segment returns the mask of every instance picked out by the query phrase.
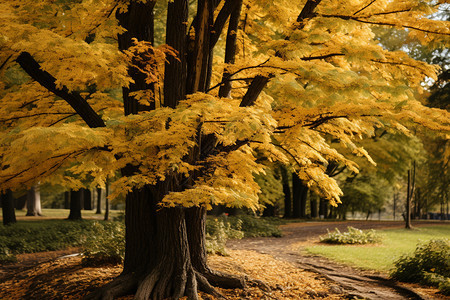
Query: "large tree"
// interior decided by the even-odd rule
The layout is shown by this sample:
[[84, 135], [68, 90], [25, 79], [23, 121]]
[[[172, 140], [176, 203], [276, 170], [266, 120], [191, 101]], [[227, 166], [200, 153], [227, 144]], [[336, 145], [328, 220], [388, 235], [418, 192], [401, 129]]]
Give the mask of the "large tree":
[[254, 181], [254, 174], [265, 172], [256, 155], [290, 166], [304, 184], [334, 204], [339, 204], [340, 188], [326, 173], [330, 160], [357, 172], [356, 164], [340, 153], [327, 141], [338, 140], [355, 154], [370, 158], [366, 151], [355, 143], [355, 138], [371, 135], [376, 127], [388, 127], [405, 132], [412, 122], [441, 131], [449, 130], [448, 115], [445, 111], [427, 109], [414, 99], [425, 76], [435, 77], [435, 67], [412, 59], [402, 52], [390, 52], [379, 46], [372, 32], [373, 26], [402, 27], [425, 43], [439, 44], [448, 41], [449, 27], [446, 22], [429, 20], [425, 16], [437, 8], [424, 2], [408, 1], [231, 0], [117, 1], [25, 1], [7, 0], [0, 4], [2, 31], [0, 35], [2, 84], [0, 181], [2, 191], [47, 180], [78, 189], [90, 182], [92, 187], [103, 186], [108, 178], [119, 178], [112, 184], [112, 198], [126, 193], [126, 251], [123, 273], [91, 297], [107, 299], [134, 292], [137, 299], [197, 298], [197, 288], [216, 295], [210, 283], [227, 287], [244, 286], [243, 279], [213, 271], [207, 266], [204, 242], [206, 210], [215, 204], [256, 209], [258, 205], [258, 186]]

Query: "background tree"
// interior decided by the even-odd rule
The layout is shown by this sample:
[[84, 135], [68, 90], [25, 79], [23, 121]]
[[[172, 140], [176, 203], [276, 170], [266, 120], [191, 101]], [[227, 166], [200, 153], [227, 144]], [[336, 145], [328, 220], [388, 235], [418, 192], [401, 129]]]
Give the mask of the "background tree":
[[41, 216], [41, 205], [40, 188], [38, 183], [37, 185], [33, 185], [27, 192], [27, 200], [26, 205], [27, 211], [26, 216]]
[[7, 225], [11, 224], [16, 223], [16, 218], [15, 211], [13, 194], [11, 190], [8, 190], [4, 192], [0, 193], [2, 209], [3, 225]]
[[[89, 183], [92, 187], [105, 185], [106, 177], [122, 174], [113, 184], [113, 197], [126, 193], [126, 250], [123, 274], [91, 297], [107, 299], [134, 292], [141, 299], [197, 298], [197, 288], [217, 296], [210, 283], [227, 287], [244, 286], [243, 279], [215, 272], [207, 267], [204, 240], [206, 210], [216, 203], [258, 210], [258, 187], [253, 177], [265, 169], [256, 156], [263, 155], [269, 160], [288, 165], [309, 188], [334, 205], [340, 202], [341, 189], [326, 172], [330, 162], [335, 162], [354, 172], [359, 172], [352, 155], [371, 156], [356, 142], [361, 138], [373, 135], [375, 128], [386, 127], [403, 132], [413, 123], [437, 130], [449, 131], [448, 115], [445, 111], [428, 109], [420, 104], [415, 97], [422, 89], [421, 83], [426, 76], [436, 78], [436, 68], [410, 58], [403, 52], [388, 51], [379, 46], [372, 31], [374, 25], [407, 28], [417, 39], [430, 44], [445, 43], [449, 34], [448, 23], [422, 17], [437, 8], [415, 1], [327, 2], [309, 0], [296, 3], [289, 1], [186, 0], [162, 1], [104, 1], [94, 5], [89, 1], [34, 2], [9, 0], [1, 3], [1, 71], [6, 83], [2, 91], [1, 124], [1, 155], [0, 182], [2, 190], [49, 180], [77, 189]], [[160, 23], [154, 26], [154, 12], [166, 11], [165, 32], [158, 31]], [[350, 156], [342, 155], [331, 143], [335, 139], [353, 152]], [[166, 43], [158, 47], [152, 44], [159, 32], [164, 34]], [[21, 80], [11, 80], [13, 74], [21, 74]]]

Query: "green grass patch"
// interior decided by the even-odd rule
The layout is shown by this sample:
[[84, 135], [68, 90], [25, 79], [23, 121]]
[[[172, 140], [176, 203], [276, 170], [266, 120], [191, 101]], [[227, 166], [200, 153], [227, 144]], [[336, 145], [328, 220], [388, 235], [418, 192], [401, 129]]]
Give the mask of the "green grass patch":
[[413, 253], [418, 243], [436, 239], [448, 238], [450, 235], [450, 225], [442, 225], [438, 226], [422, 227], [414, 230], [398, 229], [389, 229], [376, 231], [381, 234], [382, 239], [381, 243], [372, 245], [316, 245], [305, 248], [307, 252], [312, 254], [324, 256], [336, 261], [360, 268], [376, 270], [386, 272], [393, 268], [395, 262], [400, 256]]

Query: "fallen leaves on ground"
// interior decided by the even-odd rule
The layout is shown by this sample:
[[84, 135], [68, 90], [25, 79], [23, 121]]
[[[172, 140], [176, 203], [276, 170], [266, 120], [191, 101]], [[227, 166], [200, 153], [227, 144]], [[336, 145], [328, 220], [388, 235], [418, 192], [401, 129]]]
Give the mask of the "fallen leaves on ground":
[[[342, 299], [343, 295], [338, 294], [340, 289], [316, 274], [300, 270], [291, 264], [274, 259], [270, 256], [251, 251], [231, 250], [229, 256], [209, 256], [209, 265], [214, 269], [232, 274], [246, 276], [250, 279], [260, 280], [267, 284], [270, 290], [255, 286], [250, 286], [245, 289], [218, 289], [229, 299], [312, 299], [316, 298], [337, 299]], [[0, 285], [0, 299], [10, 300], [21, 299], [79, 299], [118, 276], [122, 270], [121, 266], [81, 267], [81, 256], [75, 256], [58, 259], [40, 264], [30, 269], [6, 276], [5, 280]], [[201, 299], [214, 299], [210, 296], [200, 293]], [[121, 299], [131, 299], [131, 297], [125, 297]]]

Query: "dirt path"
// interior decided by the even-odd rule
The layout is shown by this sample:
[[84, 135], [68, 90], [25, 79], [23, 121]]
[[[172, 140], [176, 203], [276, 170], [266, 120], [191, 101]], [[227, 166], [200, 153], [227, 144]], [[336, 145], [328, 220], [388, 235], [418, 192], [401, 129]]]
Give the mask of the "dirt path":
[[[362, 271], [346, 266], [335, 263], [321, 257], [302, 254], [303, 245], [312, 240], [317, 241], [319, 236], [327, 233], [327, 229], [332, 230], [337, 227], [340, 230], [344, 230], [349, 226], [362, 229], [400, 228], [405, 225], [401, 222], [387, 221], [349, 221], [345, 222], [317, 222], [293, 223], [281, 226], [283, 233], [282, 238], [250, 238], [239, 240], [231, 240], [227, 243], [227, 247], [231, 249], [242, 250], [252, 250], [260, 253], [267, 254], [281, 260], [290, 262], [302, 269], [316, 272], [337, 283], [340, 289], [351, 298], [390, 300], [401, 299], [431, 299], [423, 295], [408, 287], [400, 285], [388, 279], [385, 275], [367, 271]], [[433, 222], [419, 222], [413, 223], [414, 226], [437, 225], [443, 223]]]

